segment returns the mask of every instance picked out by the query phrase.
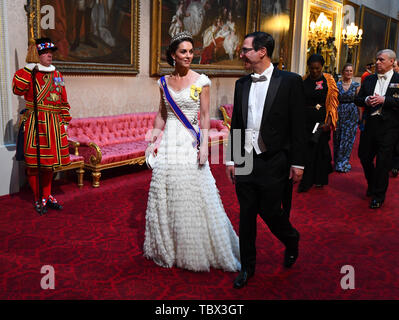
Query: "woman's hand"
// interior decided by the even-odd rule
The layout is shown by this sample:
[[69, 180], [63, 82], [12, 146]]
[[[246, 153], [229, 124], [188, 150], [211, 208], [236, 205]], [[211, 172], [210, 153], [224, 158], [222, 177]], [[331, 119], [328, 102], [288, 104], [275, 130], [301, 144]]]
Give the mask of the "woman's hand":
[[331, 125], [332, 121], [331, 119], [331, 115], [329, 115], [325, 124], [321, 125], [321, 127], [323, 131], [323, 132], [327, 132], [331, 130]]
[[208, 159], [208, 145], [206, 144], [202, 144], [198, 153], [197, 160], [198, 158], [199, 164], [200, 166], [204, 165]]
[[327, 132], [331, 130], [331, 124], [327, 124], [329, 123], [321, 125], [321, 130], [322, 128], [323, 132]]
[[152, 152], [153, 156], [156, 156], [158, 148], [157, 147], [155, 143], [149, 143], [146, 149], [145, 154], [147, 158], [147, 156], [150, 152], [151, 154]]

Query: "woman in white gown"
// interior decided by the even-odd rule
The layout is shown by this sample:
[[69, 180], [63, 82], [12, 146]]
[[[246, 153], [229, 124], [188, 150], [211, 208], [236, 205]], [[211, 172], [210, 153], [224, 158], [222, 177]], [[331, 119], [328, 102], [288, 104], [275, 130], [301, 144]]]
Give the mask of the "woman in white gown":
[[227, 28], [228, 32], [224, 40], [223, 45], [224, 48], [226, 52], [229, 56], [230, 60], [234, 60], [234, 54], [236, 53], [238, 45], [239, 45], [239, 40], [236, 34], [235, 23], [232, 19], [232, 13], [230, 10], [228, 13], [228, 20], [224, 23]]
[[184, 12], [183, 14], [184, 1], [182, 0], [180, 0], [175, 14], [172, 18], [171, 24], [169, 28], [169, 35], [172, 37], [181, 32], [183, 28], [183, 21], [182, 23]]
[[[238, 238], [224, 210], [215, 181], [211, 173], [208, 161], [208, 130], [210, 125], [209, 112], [209, 88], [211, 83], [208, 77], [190, 70], [190, 64], [193, 58], [193, 40], [189, 33], [183, 32], [176, 35], [172, 40], [167, 53], [168, 63], [175, 66], [174, 72], [165, 78], [170, 95], [198, 132], [200, 122], [202, 140], [198, 151], [194, 137], [176, 116], [164, 94], [160, 81], [158, 81], [161, 96], [160, 107], [154, 123], [151, 142], [146, 152], [156, 153], [149, 193], [146, 214], [146, 222], [144, 248], [144, 256], [161, 266], [169, 268], [175, 266], [195, 271], [209, 271], [211, 267], [234, 272], [240, 270]], [[159, 134], [163, 128], [162, 139]]]
[[202, 25], [205, 15], [205, 5], [207, 1], [208, 0], [199, 0], [195, 1], [192, 1], [187, 7], [184, 19], [183, 20], [184, 25], [184, 29], [189, 32], [194, 36], [198, 35], [202, 27]]

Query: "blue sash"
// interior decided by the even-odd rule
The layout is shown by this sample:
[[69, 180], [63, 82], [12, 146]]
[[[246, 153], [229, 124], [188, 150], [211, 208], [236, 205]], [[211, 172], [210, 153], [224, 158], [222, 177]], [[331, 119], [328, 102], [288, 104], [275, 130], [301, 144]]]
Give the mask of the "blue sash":
[[[162, 76], [160, 79], [166, 99], [167, 99], [172, 109], [176, 116], [189, 131], [192, 134], [196, 140], [196, 147], [199, 149], [201, 136], [200, 135], [200, 128], [198, 133], [193, 126], [173, 99], [170, 94], [165, 80], [165, 76]], [[195, 142], [193, 144], [195, 147]]]

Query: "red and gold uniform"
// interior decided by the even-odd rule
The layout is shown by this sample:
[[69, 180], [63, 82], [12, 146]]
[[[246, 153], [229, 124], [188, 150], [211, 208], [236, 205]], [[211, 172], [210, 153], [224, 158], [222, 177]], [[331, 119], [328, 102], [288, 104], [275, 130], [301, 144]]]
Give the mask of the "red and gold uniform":
[[[71, 119], [69, 112], [70, 107], [67, 100], [67, 95], [63, 78], [60, 72], [56, 70], [54, 66], [46, 67], [39, 64], [39, 69], [36, 75], [36, 85], [39, 129], [40, 151], [40, 160], [41, 168], [52, 170], [60, 166], [64, 166], [70, 164], [69, 149], [65, 125], [67, 125]], [[24, 139], [24, 153], [26, 166], [29, 168], [37, 168], [37, 148], [33, 99], [32, 72], [33, 66], [35, 65], [31, 64], [17, 71], [14, 76], [12, 85], [14, 94], [24, 96], [28, 110], [25, 114]]]

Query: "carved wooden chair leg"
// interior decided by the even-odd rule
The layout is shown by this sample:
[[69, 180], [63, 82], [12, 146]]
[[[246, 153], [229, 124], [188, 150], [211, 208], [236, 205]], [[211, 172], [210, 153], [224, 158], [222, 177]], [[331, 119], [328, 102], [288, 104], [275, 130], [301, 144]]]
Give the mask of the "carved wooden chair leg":
[[81, 187], [82, 189], [83, 185], [84, 169], [81, 167], [76, 170], [76, 171], [78, 179], [78, 185], [80, 189]]
[[98, 181], [100, 181], [101, 173], [100, 171], [93, 171], [92, 174], [93, 181], [92, 186], [94, 187], [98, 187], [100, 186], [100, 182]]

